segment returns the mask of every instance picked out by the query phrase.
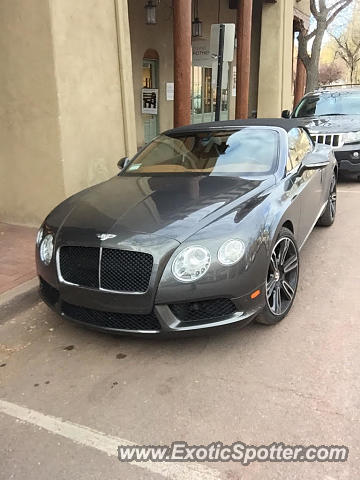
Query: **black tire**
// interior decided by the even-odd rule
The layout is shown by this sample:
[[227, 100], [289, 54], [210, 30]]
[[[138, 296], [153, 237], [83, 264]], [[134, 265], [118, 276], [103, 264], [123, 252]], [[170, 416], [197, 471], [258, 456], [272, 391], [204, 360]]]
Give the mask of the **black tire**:
[[336, 214], [337, 190], [337, 180], [335, 172], [330, 183], [328, 199], [325, 209], [323, 213], [319, 219], [316, 225], [328, 227], [334, 223]]
[[[290, 230], [286, 228], [282, 228], [278, 237], [272, 248], [271, 255], [269, 262], [266, 284], [266, 293], [265, 291], [266, 304], [263, 310], [255, 320], [258, 323], [266, 325], [275, 325], [285, 318], [291, 308], [296, 295], [299, 276], [299, 251], [294, 236]], [[280, 308], [276, 307], [280, 304]]]

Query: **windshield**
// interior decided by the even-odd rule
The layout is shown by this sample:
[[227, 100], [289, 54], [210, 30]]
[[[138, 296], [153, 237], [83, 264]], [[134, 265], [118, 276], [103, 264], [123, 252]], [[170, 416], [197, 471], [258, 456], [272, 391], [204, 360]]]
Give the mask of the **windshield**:
[[306, 97], [301, 101], [295, 111], [294, 117], [310, 117], [315, 116], [338, 115], [356, 115], [360, 114], [360, 92], [354, 93], [346, 93], [332, 92], [334, 93], [319, 94]]
[[125, 170], [124, 175], [172, 174], [181, 175], [197, 174], [208, 175], [239, 176], [255, 175], [260, 176], [272, 174], [277, 167], [278, 134], [275, 130], [250, 127], [239, 130], [234, 133], [228, 131], [210, 132], [198, 132], [174, 137], [166, 135], [160, 135], [141, 152], [135, 158]]

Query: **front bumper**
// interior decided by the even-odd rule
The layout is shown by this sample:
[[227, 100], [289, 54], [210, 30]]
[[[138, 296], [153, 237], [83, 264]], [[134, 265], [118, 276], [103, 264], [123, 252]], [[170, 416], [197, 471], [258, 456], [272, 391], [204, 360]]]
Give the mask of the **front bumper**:
[[[250, 294], [237, 298], [210, 298], [187, 302], [180, 302], [176, 304], [155, 304], [153, 310], [147, 314], [122, 313], [113, 311], [105, 311], [100, 306], [96, 309], [94, 305], [78, 305], [78, 296], [79, 288], [73, 287], [70, 297], [68, 291], [66, 301], [62, 298], [59, 290], [40, 277], [40, 295], [44, 302], [59, 315], [79, 324], [98, 330], [116, 334], [129, 335], [133, 334], [152, 335], [166, 335], [184, 333], [193, 333], [207, 329], [213, 329], [236, 323], [242, 326], [247, 325], [263, 308], [265, 301], [262, 293], [252, 300]], [[263, 292], [263, 285], [258, 288]]]
[[334, 149], [335, 156], [338, 162], [339, 168], [339, 172], [344, 175], [349, 176], [360, 177], [360, 144], [353, 144], [351, 145], [345, 145], [339, 149]]

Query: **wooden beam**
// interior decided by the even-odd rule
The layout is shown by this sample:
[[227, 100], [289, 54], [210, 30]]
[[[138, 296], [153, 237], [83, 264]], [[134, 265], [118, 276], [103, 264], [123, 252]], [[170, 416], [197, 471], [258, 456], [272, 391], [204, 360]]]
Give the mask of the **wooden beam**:
[[189, 124], [191, 123], [191, 73], [192, 61], [191, 38], [191, 30], [192, 26], [191, 15], [191, 0], [173, 0], [173, 12], [174, 16], [173, 23], [174, 63], [174, 126], [177, 127]]
[[237, 14], [237, 71], [236, 94], [236, 118], [248, 118], [249, 87], [250, 77], [251, 45], [252, 13], [252, 0], [239, 0]]

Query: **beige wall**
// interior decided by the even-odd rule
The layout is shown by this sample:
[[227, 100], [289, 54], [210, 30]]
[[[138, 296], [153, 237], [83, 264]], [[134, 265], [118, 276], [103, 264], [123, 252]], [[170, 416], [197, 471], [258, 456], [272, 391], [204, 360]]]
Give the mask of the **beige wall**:
[[293, 54], [293, 2], [289, 0], [278, 0], [278, 2], [273, 4], [264, 4], [262, 16], [261, 38], [260, 59], [258, 101], [258, 117], [280, 117], [282, 109], [291, 109], [292, 103], [292, 76]]
[[0, 5], [0, 192], [0, 217], [1, 221], [28, 224], [38, 224], [46, 213], [64, 197], [64, 185], [59, 140], [58, 110], [56, 94], [56, 88], [48, 0], [1, 0]]
[[120, 78], [115, 8], [115, 0], [51, 0], [51, 10], [59, 106], [60, 112], [61, 146], [64, 165], [65, 192], [67, 196], [92, 184], [105, 180], [117, 172], [117, 160], [126, 155], [124, 129], [121, 82]]
[[0, 220], [28, 224], [39, 224], [49, 210], [66, 197], [88, 186], [106, 179], [118, 172], [116, 162], [123, 156], [135, 153], [136, 147], [134, 105], [131, 75], [131, 64], [129, 32], [126, 0], [1, 0], [0, 6]]
[[310, 11], [310, 1], [308, 0], [293, 0], [293, 6], [307, 17], [310, 17], [311, 12]]

